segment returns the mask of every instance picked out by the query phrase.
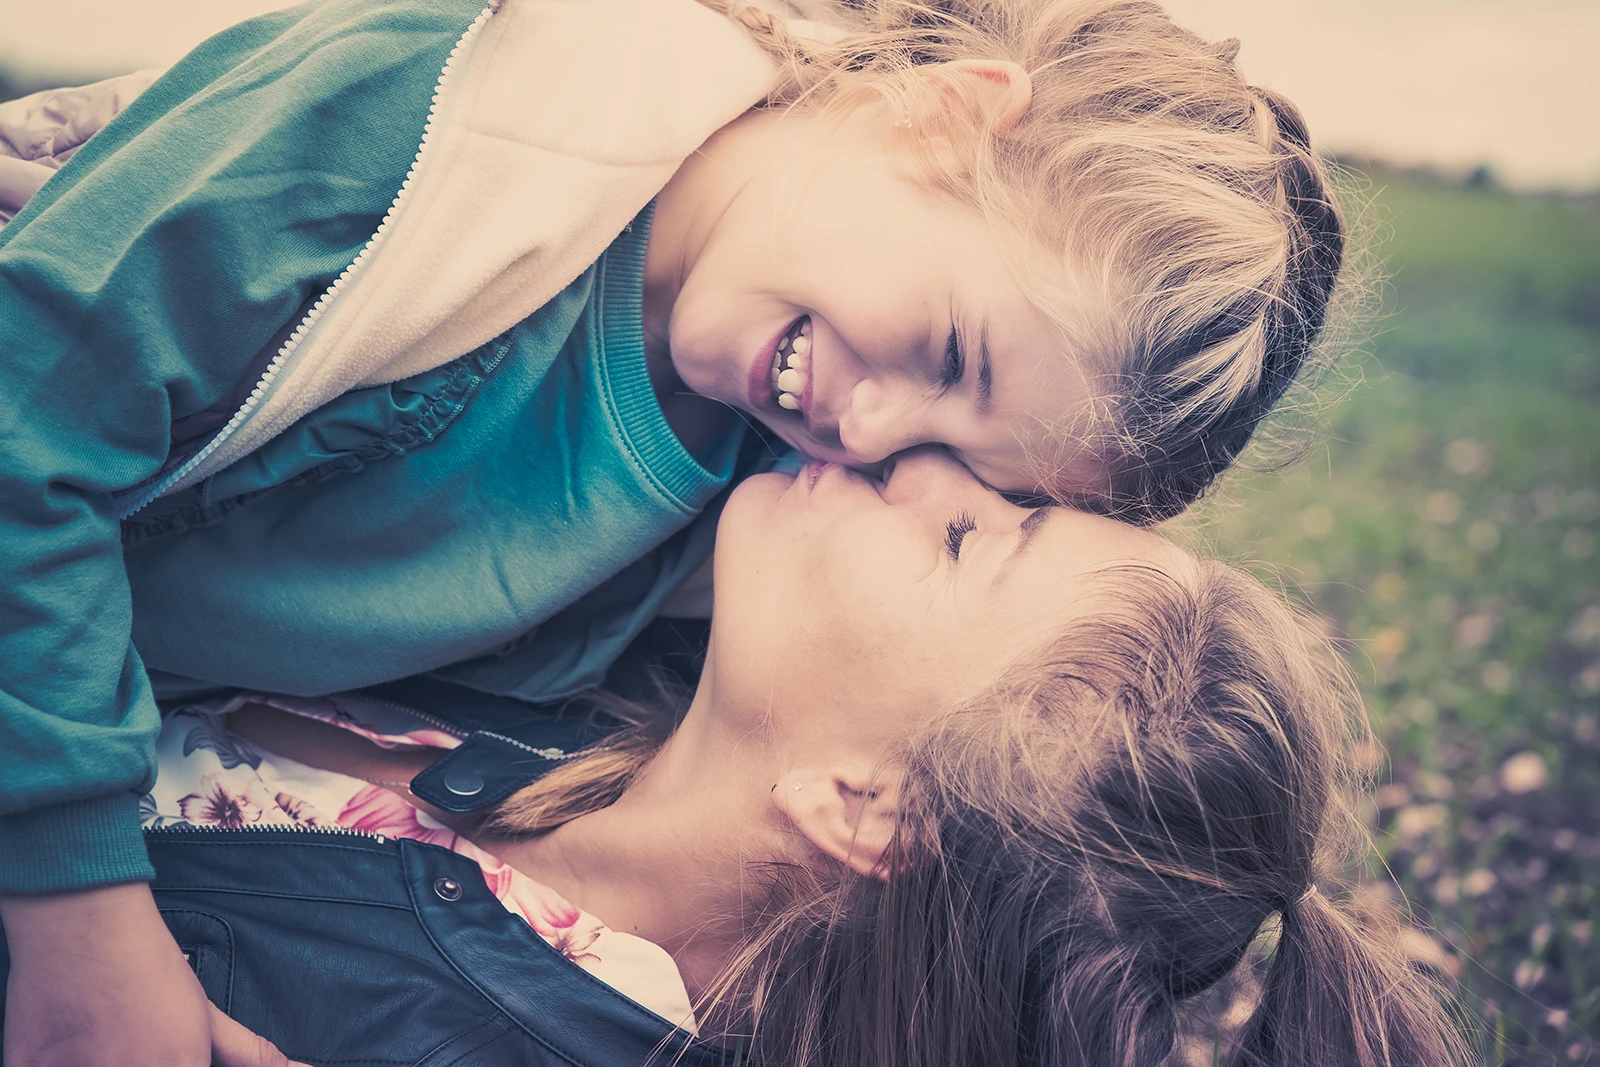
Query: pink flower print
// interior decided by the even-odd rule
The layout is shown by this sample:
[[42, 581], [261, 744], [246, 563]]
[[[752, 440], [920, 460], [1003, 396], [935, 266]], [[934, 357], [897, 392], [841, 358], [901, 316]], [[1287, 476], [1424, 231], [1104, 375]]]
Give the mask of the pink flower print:
[[452, 749], [462, 744], [461, 739], [441, 730], [429, 728], [424, 728], [397, 735], [386, 735], [364, 730], [368, 737], [381, 747], [393, 749], [408, 746], [415, 746], [436, 749]]
[[232, 784], [224, 781], [225, 772], [214, 772], [203, 777], [200, 791], [186, 795], [178, 801], [181, 817], [190, 823], [234, 829], [258, 822], [265, 811], [273, 806], [262, 783], [252, 773], [248, 773]]
[[477, 862], [490, 889], [509, 910], [523, 918], [534, 930], [547, 940], [554, 938], [563, 930], [573, 927], [584, 914], [550, 888], [524, 874], [498, 858], [480, 849], [465, 839], [459, 839], [454, 847], [455, 851]]
[[596, 963], [601, 963], [601, 956], [586, 950], [592, 947], [606, 928], [595, 919], [588, 922], [562, 930], [554, 938], [547, 938], [552, 947], [575, 964]]
[[285, 792], [278, 792], [275, 797], [276, 808], [295, 823], [307, 826], [320, 826], [326, 821], [316, 808], [308, 802]]
[[514, 870], [505, 891], [496, 894], [508, 908], [521, 915], [539, 933], [548, 940], [574, 928], [584, 916], [581, 911], [547, 886]]
[[396, 794], [380, 786], [370, 785], [357, 792], [346, 805], [337, 820], [339, 825], [355, 830], [394, 837], [412, 839], [453, 849], [457, 836], [447, 828], [425, 825], [420, 820], [418, 810]]

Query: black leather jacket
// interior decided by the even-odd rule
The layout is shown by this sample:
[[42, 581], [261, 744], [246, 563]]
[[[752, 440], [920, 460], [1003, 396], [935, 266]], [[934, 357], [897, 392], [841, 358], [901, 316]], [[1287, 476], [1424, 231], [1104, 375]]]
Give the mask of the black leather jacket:
[[[240, 1023], [275, 1042], [287, 1056], [321, 1067], [634, 1067], [645, 1064], [738, 1067], [738, 1052], [688, 1040], [669, 1024], [566, 959], [496, 899], [473, 860], [433, 845], [346, 830], [225, 830], [178, 827], [145, 832], [157, 878], [152, 886], [159, 908], [211, 1000]], [[446, 810], [469, 811], [494, 803], [553, 765], [531, 750], [582, 745], [592, 727], [568, 716], [530, 710], [435, 682], [412, 680], [371, 691], [472, 730], [467, 742], [413, 780], [413, 791]], [[0, 940], [0, 978], [9, 969]]]

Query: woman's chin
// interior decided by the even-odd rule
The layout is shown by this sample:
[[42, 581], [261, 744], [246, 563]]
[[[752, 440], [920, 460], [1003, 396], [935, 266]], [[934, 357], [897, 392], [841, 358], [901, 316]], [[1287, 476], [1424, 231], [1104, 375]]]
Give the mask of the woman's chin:
[[770, 471], [750, 476], [733, 489], [718, 521], [715, 545], [714, 587], [735, 586], [747, 580], [749, 573], [770, 558], [778, 526], [777, 506], [780, 499], [795, 483], [795, 474]]

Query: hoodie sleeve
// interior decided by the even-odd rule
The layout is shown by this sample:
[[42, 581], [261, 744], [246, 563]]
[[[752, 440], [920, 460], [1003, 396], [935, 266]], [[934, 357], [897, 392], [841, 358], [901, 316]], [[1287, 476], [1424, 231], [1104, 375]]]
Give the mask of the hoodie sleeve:
[[41, 91], [28, 96], [0, 103], [0, 227], [10, 220], [74, 153], [160, 75], [160, 71], [153, 69], [123, 75], [82, 86]]
[[139, 831], [138, 801], [153, 779], [158, 712], [130, 634], [133, 611], [113, 497], [155, 477], [169, 457], [172, 423], [224, 397], [258, 351], [356, 256], [385, 213], [420, 142], [436, 80], [455, 42], [480, 9], [475, 0], [345, 0], [304, 6], [244, 23], [202, 44], [89, 140], [0, 233], [0, 893], [51, 892], [152, 876]]

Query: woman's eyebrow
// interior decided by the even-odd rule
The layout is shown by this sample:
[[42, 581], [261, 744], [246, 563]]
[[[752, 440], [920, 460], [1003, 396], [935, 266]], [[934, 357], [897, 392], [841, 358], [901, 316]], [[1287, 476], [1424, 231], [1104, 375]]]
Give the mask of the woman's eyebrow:
[[1056, 509], [1054, 505], [1047, 505], [1033, 510], [1018, 526], [1018, 543], [998, 568], [994, 582], [998, 583], [1009, 571], [1029, 546], [1038, 530]]

